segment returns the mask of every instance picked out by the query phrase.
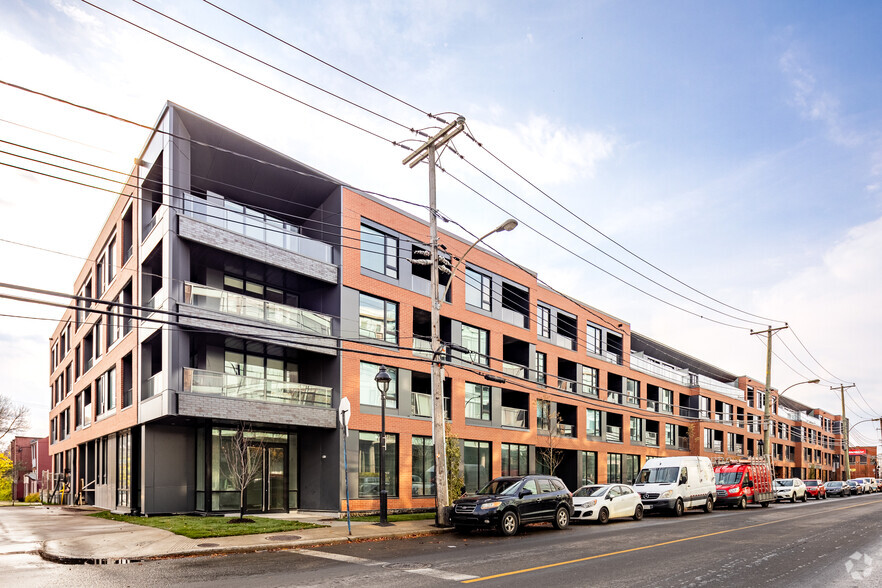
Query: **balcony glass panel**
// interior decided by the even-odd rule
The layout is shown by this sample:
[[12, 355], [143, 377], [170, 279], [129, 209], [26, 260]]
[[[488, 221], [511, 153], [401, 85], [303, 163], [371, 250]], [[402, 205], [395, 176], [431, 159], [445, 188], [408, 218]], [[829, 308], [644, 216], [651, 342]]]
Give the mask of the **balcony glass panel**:
[[327, 335], [331, 334], [332, 317], [304, 309], [288, 306], [192, 283], [185, 283], [184, 302], [199, 307], [290, 327], [299, 331]]
[[501, 407], [502, 415], [502, 425], [504, 426], [522, 428], [527, 429], [527, 411], [524, 409], [520, 409], [508, 407]]
[[525, 378], [527, 367], [514, 363], [502, 361], [502, 370], [505, 374], [516, 377], [521, 378]]
[[413, 356], [422, 357], [431, 359], [433, 356], [431, 344], [431, 341], [414, 336], [413, 341]]
[[184, 392], [219, 395], [233, 398], [300, 405], [327, 407], [331, 407], [332, 388], [307, 384], [263, 379], [190, 368], [184, 368]]
[[622, 427], [618, 426], [607, 425], [606, 430], [606, 441], [622, 442]]
[[564, 391], [575, 393], [577, 389], [575, 381], [569, 380], [564, 378], [558, 377], [558, 389]]
[[646, 431], [645, 436], [645, 441], [646, 445], [651, 446], [658, 446], [658, 433]]

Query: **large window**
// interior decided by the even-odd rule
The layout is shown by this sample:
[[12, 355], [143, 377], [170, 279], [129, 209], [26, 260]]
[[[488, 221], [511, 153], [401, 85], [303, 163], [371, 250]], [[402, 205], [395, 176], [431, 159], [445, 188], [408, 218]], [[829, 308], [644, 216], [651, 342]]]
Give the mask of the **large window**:
[[587, 424], [586, 431], [588, 437], [602, 437], [602, 415], [601, 411], [593, 409], [586, 409], [586, 420]]
[[607, 483], [611, 484], [616, 483], [623, 483], [622, 472], [622, 454], [614, 453], [609, 453], [607, 456]]
[[397, 326], [398, 304], [362, 293], [359, 297], [359, 336], [397, 344]]
[[535, 381], [543, 384], [546, 382], [547, 362], [547, 354], [536, 351], [536, 376]]
[[489, 442], [483, 441], [470, 441], [466, 440], [464, 444], [463, 462], [464, 466], [465, 491], [471, 493], [477, 492], [482, 487], [489, 482], [491, 473], [491, 446]]
[[517, 476], [529, 474], [528, 463], [528, 446], [519, 444], [501, 443], [501, 475], [506, 476]]
[[603, 351], [602, 342], [602, 331], [603, 330], [589, 323], [586, 326], [586, 345], [588, 354], [601, 355]]
[[435, 480], [434, 473], [435, 467], [432, 437], [412, 436], [412, 496], [416, 497], [423, 496], [435, 496]]
[[543, 399], [536, 399], [536, 409], [537, 429], [540, 431], [548, 431], [551, 427], [551, 402]]
[[624, 483], [631, 484], [635, 481], [640, 470], [640, 455], [624, 455]]
[[586, 395], [598, 397], [599, 377], [599, 372], [597, 368], [582, 366], [582, 393]]
[[466, 418], [489, 421], [491, 418], [491, 390], [490, 386], [475, 384], [466, 382], [465, 387], [465, 414]]
[[[379, 466], [381, 446], [379, 433], [365, 432], [359, 432], [358, 485], [358, 498], [371, 498], [379, 496], [380, 467]], [[386, 432], [385, 462], [385, 486], [388, 496], [398, 496], [398, 466], [397, 435]]]
[[117, 440], [117, 507], [130, 507], [131, 469], [131, 434], [129, 430], [118, 433]]
[[461, 332], [462, 336], [462, 345], [471, 351], [469, 359], [473, 362], [484, 365], [489, 365], [489, 334], [486, 330], [463, 324]]
[[645, 437], [646, 423], [645, 419], [636, 417], [630, 417], [630, 436], [631, 442], [639, 443], [643, 443]]
[[299, 382], [299, 367], [297, 363], [287, 361], [283, 358], [250, 352], [250, 344], [248, 352], [226, 349], [225, 354], [225, 374], [236, 375], [262, 380], [285, 382]]
[[671, 447], [676, 447], [676, 425], [672, 424], [665, 424], [665, 442], [666, 446]]
[[542, 337], [546, 338], [550, 338], [551, 334], [551, 312], [550, 308], [541, 305], [537, 305], [537, 334]]
[[362, 247], [361, 256], [361, 267], [398, 279], [398, 242], [396, 238], [364, 225], [361, 225], [361, 234]]
[[640, 382], [629, 378], [623, 378], [624, 384], [625, 402], [637, 406], [639, 403], [639, 394]]
[[488, 276], [468, 268], [465, 273], [465, 282], [466, 304], [488, 311], [492, 311], [492, 278]]
[[116, 406], [116, 368], [112, 368], [100, 376], [96, 381], [96, 414], [98, 415], [115, 410]]
[[581, 451], [582, 472], [581, 485], [597, 483], [597, 453], [592, 451]]
[[[376, 364], [365, 362], [361, 362], [360, 367], [360, 403], [363, 405], [381, 406], [381, 396], [375, 380], [377, 374], [380, 366]], [[386, 396], [386, 408], [394, 409], [398, 406], [397, 383], [397, 369], [387, 367], [387, 373], [391, 376], [391, 381]]]

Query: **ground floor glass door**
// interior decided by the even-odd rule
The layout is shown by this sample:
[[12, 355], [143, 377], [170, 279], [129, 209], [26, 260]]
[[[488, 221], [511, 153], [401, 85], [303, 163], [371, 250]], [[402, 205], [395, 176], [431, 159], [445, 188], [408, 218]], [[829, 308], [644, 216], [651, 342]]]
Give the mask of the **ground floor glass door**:
[[246, 511], [253, 512], [287, 511], [288, 507], [286, 465], [286, 445], [265, 445], [248, 447], [250, 457], [258, 463], [257, 473], [248, 485], [246, 491]]

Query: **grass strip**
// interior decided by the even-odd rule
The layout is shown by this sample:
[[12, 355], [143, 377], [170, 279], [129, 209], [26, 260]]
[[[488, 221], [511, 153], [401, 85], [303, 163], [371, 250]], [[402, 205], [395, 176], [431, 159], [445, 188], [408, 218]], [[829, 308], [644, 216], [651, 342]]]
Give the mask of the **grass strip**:
[[98, 518], [163, 529], [192, 539], [283, 532], [322, 527], [327, 526], [297, 521], [275, 519], [264, 517], [251, 517], [252, 523], [229, 523], [233, 519], [229, 517], [209, 517], [181, 515], [146, 517], [113, 514], [107, 511], [102, 511], [88, 515]]

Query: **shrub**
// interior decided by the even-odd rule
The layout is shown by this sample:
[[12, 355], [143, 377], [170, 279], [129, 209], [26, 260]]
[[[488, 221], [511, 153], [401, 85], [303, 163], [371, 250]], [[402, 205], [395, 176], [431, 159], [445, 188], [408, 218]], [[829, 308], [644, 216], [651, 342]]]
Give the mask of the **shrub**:
[[39, 493], [31, 493], [26, 496], [24, 501], [27, 503], [37, 503], [41, 502]]

